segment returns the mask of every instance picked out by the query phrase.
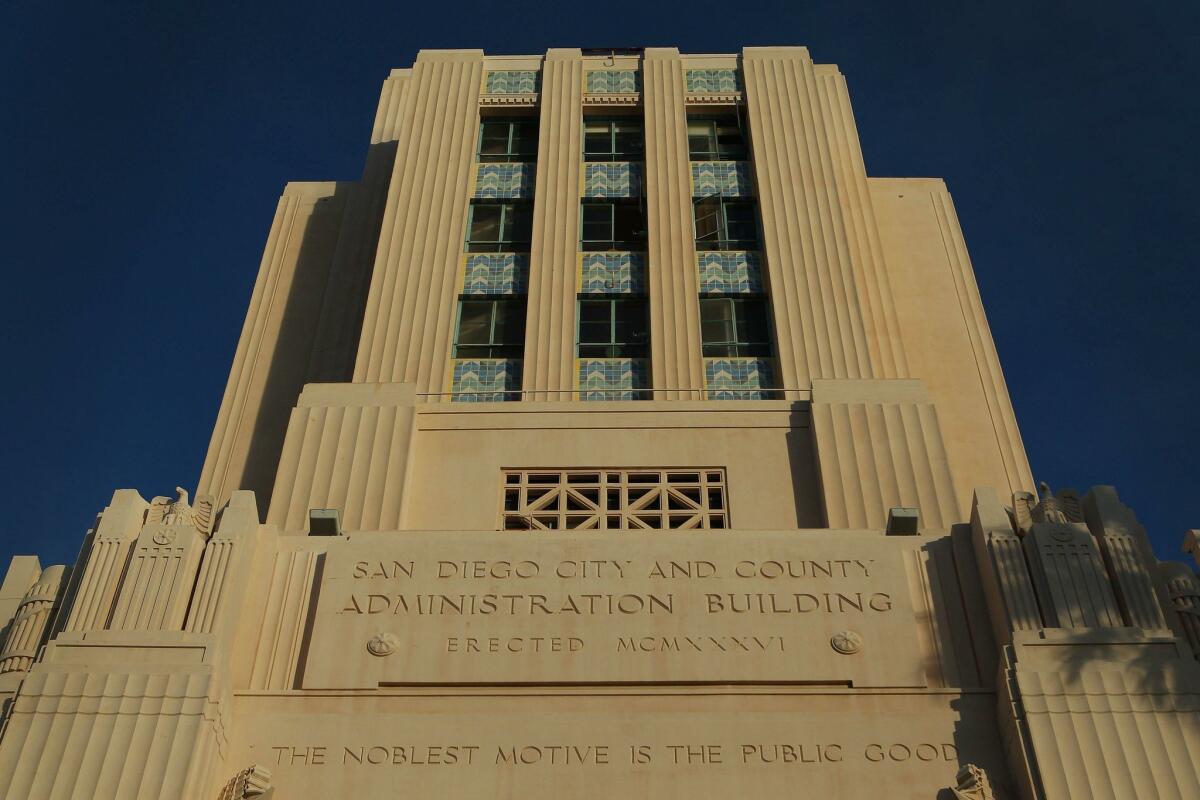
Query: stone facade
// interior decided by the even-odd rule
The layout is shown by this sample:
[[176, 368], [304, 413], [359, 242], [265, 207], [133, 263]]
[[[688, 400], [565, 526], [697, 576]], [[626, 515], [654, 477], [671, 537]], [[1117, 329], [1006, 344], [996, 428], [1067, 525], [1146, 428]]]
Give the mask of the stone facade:
[[1079, 493], [1035, 488], [951, 200], [941, 180], [867, 177], [842, 74], [797, 47], [692, 57], [669, 48], [597, 53], [555, 48], [543, 56], [488, 56], [476, 50], [427, 51], [385, 80], [362, 181], [289, 184], [279, 202], [197, 491], [150, 499], [119, 489], [87, 533], [76, 565], [42, 567], [34, 557], [15, 557], [0, 588], [0, 796], [10, 798], [624, 797], [1200, 798], [1200, 583], [1191, 564], [1157, 562], [1143, 528], [1110, 486]]

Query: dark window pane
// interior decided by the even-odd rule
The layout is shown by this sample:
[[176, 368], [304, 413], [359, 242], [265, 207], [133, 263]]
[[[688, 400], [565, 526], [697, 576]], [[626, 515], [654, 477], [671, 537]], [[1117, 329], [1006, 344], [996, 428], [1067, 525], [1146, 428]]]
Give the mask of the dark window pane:
[[586, 243], [602, 243], [606, 245], [613, 239], [613, 227], [612, 223], [613, 209], [611, 204], [603, 203], [589, 203], [582, 206], [582, 240]]
[[747, 204], [726, 204], [725, 211], [728, 229], [727, 239], [737, 242], [756, 242], [758, 238], [754, 206]]
[[536, 156], [538, 143], [538, 126], [536, 121], [525, 121], [514, 124], [513, 129], [511, 152], [518, 155], [531, 156]]
[[635, 249], [644, 239], [646, 234], [645, 225], [640, 207], [635, 204], [620, 203], [614, 205], [614, 240], [630, 245], [629, 249]]
[[579, 305], [579, 342], [584, 343], [608, 343], [612, 341], [610, 301], [581, 301]]
[[505, 155], [508, 151], [510, 123], [506, 122], [483, 122], [481, 126], [480, 155]]
[[737, 126], [736, 121], [718, 124], [716, 133], [717, 149], [723, 158], [732, 160], [744, 158], [746, 151], [746, 145], [741, 129]]
[[711, 200], [702, 200], [694, 205], [696, 236], [697, 242], [715, 242], [723, 238], [722, 233], [723, 225], [722, 210], [719, 200], [713, 199]]
[[590, 122], [585, 124], [584, 139], [584, 152], [589, 155], [611, 155], [613, 149], [611, 124], [606, 122]]
[[528, 204], [513, 204], [508, 207], [505, 218], [505, 241], [527, 245], [531, 241], [532, 219], [532, 207]]
[[492, 302], [464, 301], [461, 306], [457, 343], [461, 345], [486, 344], [490, 343], [490, 338], [492, 311]]
[[619, 156], [618, 160], [641, 160], [644, 151], [643, 134], [640, 125], [625, 122], [616, 124], [616, 138], [615, 154]]
[[644, 303], [638, 300], [616, 301], [616, 327], [614, 341], [627, 344], [640, 344], [645, 342], [647, 338], [647, 327]]
[[762, 301], [756, 300], [740, 300], [738, 304], [738, 341], [744, 343], [761, 344], [769, 341], [768, 325], [765, 307]]
[[498, 344], [515, 345], [521, 345], [524, 341], [525, 315], [525, 302], [508, 300], [496, 302], [496, 309], [493, 342]]
[[732, 302], [726, 298], [706, 298], [700, 300], [702, 342], [706, 345], [713, 344], [723, 344], [735, 341], [735, 331]]
[[711, 158], [714, 147], [712, 132], [713, 122], [706, 120], [697, 120], [688, 122], [688, 136], [690, 156], [692, 160], [707, 160]]
[[497, 205], [474, 205], [472, 209], [470, 237], [470, 241], [498, 241], [500, 231], [501, 207]]

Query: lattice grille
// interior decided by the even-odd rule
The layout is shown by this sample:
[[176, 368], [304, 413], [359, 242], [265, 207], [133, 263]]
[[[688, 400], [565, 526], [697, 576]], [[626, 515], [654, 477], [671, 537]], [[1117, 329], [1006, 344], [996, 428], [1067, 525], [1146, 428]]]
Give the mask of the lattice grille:
[[506, 530], [606, 529], [724, 529], [729, 527], [724, 469], [707, 468], [700, 470], [651, 469], [627, 470], [506, 470], [503, 474], [503, 506], [501, 527]]

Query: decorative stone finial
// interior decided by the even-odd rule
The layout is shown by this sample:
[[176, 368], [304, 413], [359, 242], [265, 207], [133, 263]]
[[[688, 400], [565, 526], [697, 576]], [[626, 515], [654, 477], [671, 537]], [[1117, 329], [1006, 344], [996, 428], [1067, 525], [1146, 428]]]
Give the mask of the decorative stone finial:
[[1001, 796], [996, 790], [985, 771], [976, 765], [968, 763], [961, 767], [956, 776], [956, 786], [952, 789], [954, 796], [960, 800], [1001, 800]]
[[257, 763], [237, 774], [223, 789], [218, 800], [269, 800], [274, 794], [271, 771]]

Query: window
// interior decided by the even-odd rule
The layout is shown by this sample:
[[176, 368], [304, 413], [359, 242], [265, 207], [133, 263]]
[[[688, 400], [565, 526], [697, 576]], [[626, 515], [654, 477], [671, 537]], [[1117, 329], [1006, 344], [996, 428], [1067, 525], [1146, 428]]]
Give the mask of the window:
[[607, 120], [584, 119], [584, 160], [589, 162], [626, 161], [639, 161], [643, 159], [644, 141], [641, 121], [633, 119]]
[[538, 141], [538, 121], [534, 119], [515, 119], [511, 120], [486, 120], [481, 123], [478, 153], [478, 161], [484, 163], [515, 163], [532, 162], [536, 160]]
[[642, 358], [646, 356], [648, 333], [648, 321], [646, 305], [643, 299], [619, 298], [579, 299], [578, 334], [578, 357], [583, 358]]
[[745, 160], [748, 152], [742, 129], [737, 117], [688, 119], [688, 137], [690, 157], [692, 161], [712, 161]]
[[504, 252], [509, 251], [524, 252], [530, 249], [532, 222], [532, 209], [530, 203], [486, 203], [476, 202], [471, 205], [466, 248], [467, 252]]
[[693, 205], [697, 250], [757, 250], [759, 245], [755, 203], [751, 202], [735, 201], [720, 197], [708, 197], [694, 201]]
[[771, 348], [769, 328], [765, 304], [762, 299], [748, 298], [709, 297], [700, 299], [702, 352], [705, 357], [769, 357]]
[[637, 469], [512, 470], [503, 472], [502, 507], [500, 526], [503, 530], [605, 529], [609, 530], [680, 529], [728, 529], [730, 522], [723, 468], [645, 468]]
[[643, 210], [638, 202], [618, 201], [585, 201], [581, 206], [581, 251], [621, 250], [626, 251], [639, 251], [645, 248], [646, 232]]
[[457, 337], [456, 335], [454, 358], [520, 358], [523, 354], [526, 307], [524, 299], [464, 300], [460, 301]]

